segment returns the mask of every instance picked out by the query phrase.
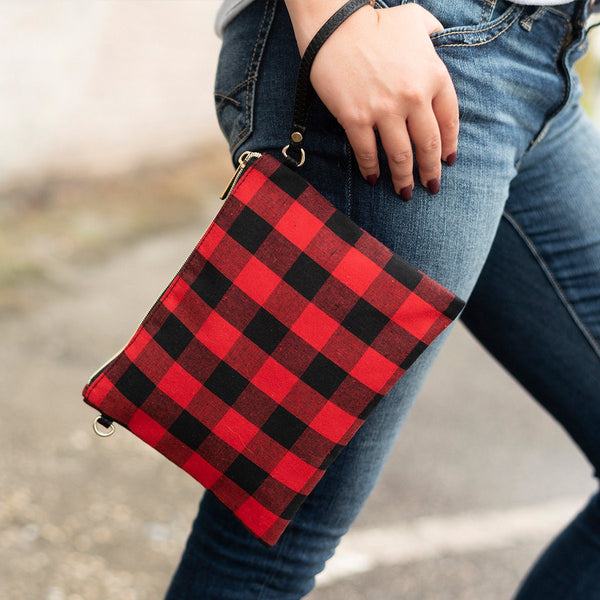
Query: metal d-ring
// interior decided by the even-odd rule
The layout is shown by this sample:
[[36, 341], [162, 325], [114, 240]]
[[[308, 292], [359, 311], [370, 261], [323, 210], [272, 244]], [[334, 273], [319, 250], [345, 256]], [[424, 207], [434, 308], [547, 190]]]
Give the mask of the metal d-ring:
[[[96, 434], [101, 437], [109, 437], [115, 432], [115, 428], [113, 423], [110, 424], [110, 426], [106, 427], [99, 422], [104, 418], [102, 416], [98, 416], [93, 423], [93, 429]], [[103, 430], [98, 429], [102, 425]]]
[[[300, 167], [304, 164], [306, 156], [305, 150], [302, 147], [300, 150], [301, 156], [300, 160], [296, 166]], [[282, 154], [287, 160], [288, 156], [287, 152], [291, 144], [287, 144], [282, 150]]]

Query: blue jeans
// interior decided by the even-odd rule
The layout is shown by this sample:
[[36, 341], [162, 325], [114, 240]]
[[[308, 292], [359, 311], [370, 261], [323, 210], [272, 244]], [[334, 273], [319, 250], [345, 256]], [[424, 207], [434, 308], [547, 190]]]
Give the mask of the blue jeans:
[[[445, 30], [432, 35], [432, 41], [451, 75], [458, 94], [461, 124], [456, 165], [443, 165], [441, 193], [433, 197], [417, 183], [412, 201], [404, 204], [394, 192], [385, 161], [381, 159], [382, 175], [375, 188], [361, 178], [343, 130], [320, 102], [315, 103], [307, 131], [307, 164], [299, 171], [332, 202], [380, 240], [468, 302], [462, 319], [479, 340], [563, 426], [600, 474], [600, 134], [577, 103], [583, 89], [572, 67], [588, 48], [586, 21], [589, 10], [586, 0], [538, 10], [501, 0], [417, 0], [444, 24]], [[206, 493], [179, 567], [167, 595], [167, 600], [290, 600], [304, 597], [373, 489], [406, 416], [448, 332], [443, 333], [382, 401], [324, 476], [277, 544], [270, 549], [260, 544], [212, 494]], [[226, 28], [216, 82], [217, 111], [235, 159], [245, 150], [266, 150], [278, 155], [287, 140], [299, 56], [284, 2], [257, 0]], [[542, 555], [515, 597], [519, 600], [600, 600], [600, 500], [597, 494]]]

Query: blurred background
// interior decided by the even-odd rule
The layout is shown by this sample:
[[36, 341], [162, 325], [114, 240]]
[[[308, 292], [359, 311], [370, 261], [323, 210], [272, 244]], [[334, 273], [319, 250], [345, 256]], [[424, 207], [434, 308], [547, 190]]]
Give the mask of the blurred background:
[[[218, 196], [232, 169], [213, 114], [212, 83], [219, 45], [212, 28], [218, 0], [1, 0], [0, 9], [0, 311], [0, 598], [15, 600], [148, 600], [161, 598], [180, 555], [201, 494], [199, 485], [122, 429], [107, 441], [95, 437], [90, 427], [95, 414], [80, 401], [80, 390], [91, 373], [127, 341], [141, 317], [186, 257], [218, 209]], [[593, 488], [591, 469], [564, 434], [459, 326], [455, 329], [406, 424], [377, 490], [320, 580], [310, 599], [497, 600], [508, 598], [538, 552], [583, 503]], [[586, 90], [583, 107], [600, 122], [600, 36], [593, 30], [590, 52], [578, 65]]]

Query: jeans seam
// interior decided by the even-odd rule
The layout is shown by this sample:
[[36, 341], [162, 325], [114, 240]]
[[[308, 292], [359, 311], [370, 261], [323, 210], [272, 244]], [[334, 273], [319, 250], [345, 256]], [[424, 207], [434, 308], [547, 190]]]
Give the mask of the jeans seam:
[[265, 578], [259, 590], [259, 593], [256, 600], [265, 600], [264, 594], [268, 589], [267, 587], [276, 575], [278, 571], [282, 556], [283, 552], [286, 548], [287, 540], [291, 539], [291, 535], [287, 537], [277, 544], [277, 553], [271, 570]]
[[558, 68], [558, 64], [560, 57], [561, 53], [564, 49], [565, 41], [570, 34], [572, 30], [572, 24], [568, 19], [563, 22], [563, 35], [557, 47], [557, 51], [554, 57], [553, 63], [555, 72], [560, 78], [561, 74]]
[[242, 104], [240, 101], [233, 98], [232, 96], [237, 90], [239, 88], [247, 84], [250, 80], [246, 79], [244, 81], [236, 85], [233, 89], [226, 93], [214, 92], [214, 96], [218, 103], [215, 109], [219, 110], [225, 102], [230, 102], [238, 107]]
[[[515, 168], [518, 170], [525, 156], [528, 155], [535, 146], [544, 139], [548, 132], [555, 116], [562, 111], [567, 104], [570, 93], [570, 85], [568, 81], [570, 75], [565, 75], [565, 90], [562, 98], [558, 104], [546, 116], [542, 125], [539, 130], [530, 141], [527, 147], [515, 164]], [[557, 46], [557, 50], [553, 60], [554, 70], [558, 77], [563, 78], [558, 68], [558, 63], [565, 41], [571, 29], [571, 23], [567, 20], [563, 20], [563, 34], [559, 43]]]
[[345, 214], [351, 218], [356, 217], [354, 204], [353, 187], [353, 174], [352, 153], [352, 149], [347, 139], [344, 141], [344, 151], [346, 167], [346, 178], [345, 176], [346, 183], [344, 187], [345, 197]]
[[[274, 10], [276, 7], [276, 2], [272, 0], [268, 0], [265, 4], [262, 20], [258, 32], [249, 66], [248, 75], [245, 81], [240, 84], [247, 83], [246, 92], [245, 114], [244, 121], [245, 125], [230, 145], [232, 155], [234, 154], [238, 146], [246, 139], [252, 129], [251, 114], [253, 110], [253, 103], [250, 102], [250, 92], [255, 86], [261, 59], [264, 48], [266, 44], [268, 34], [274, 15]], [[266, 25], [268, 15], [271, 8], [271, 21]], [[263, 37], [263, 44], [259, 47], [259, 43]]]
[[561, 302], [565, 307], [571, 318], [589, 344], [596, 355], [600, 360], [600, 347], [579, 316], [573, 305], [568, 299], [565, 293], [554, 276], [550, 268], [537, 249], [534, 243], [512, 215], [504, 209], [503, 216], [523, 241], [542, 270], [550, 283]]

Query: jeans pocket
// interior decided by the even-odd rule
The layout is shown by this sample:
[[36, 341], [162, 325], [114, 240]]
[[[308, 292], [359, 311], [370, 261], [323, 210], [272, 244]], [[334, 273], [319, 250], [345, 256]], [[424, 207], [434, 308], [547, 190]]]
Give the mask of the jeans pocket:
[[[484, 44], [497, 38], [509, 29], [519, 18], [524, 10], [524, 6], [503, 0], [495, 0], [492, 4], [486, 1], [480, 2], [470, 0], [467, 4], [480, 4], [479, 10], [474, 12], [471, 20], [464, 19], [464, 14], [458, 19], [454, 17], [444, 19], [444, 15], [431, 11], [445, 27], [429, 36], [435, 47], [440, 47], [448, 45], [457, 46], [471, 46]], [[420, 4], [426, 3], [437, 4], [437, 1], [425, 0], [419, 0]], [[479, 12], [479, 19], [475, 22], [477, 14]], [[449, 10], [445, 4], [445, 13]], [[446, 3], [454, 5], [456, 3]]]
[[431, 40], [436, 47], [448, 45], [459, 46], [480, 44], [493, 39], [509, 28], [517, 19], [523, 11], [523, 5], [518, 5], [507, 0], [461, 0], [454, 2], [446, 0], [375, 0], [381, 8], [386, 8], [413, 3], [417, 4], [431, 13], [442, 23], [443, 29], [430, 35]]
[[215, 105], [219, 125], [229, 144], [231, 154], [234, 154], [237, 148], [250, 137], [253, 131], [254, 109], [256, 82], [269, 32], [275, 14], [276, 0], [262, 0], [254, 2], [234, 19], [225, 29], [216, 73], [214, 93]]

